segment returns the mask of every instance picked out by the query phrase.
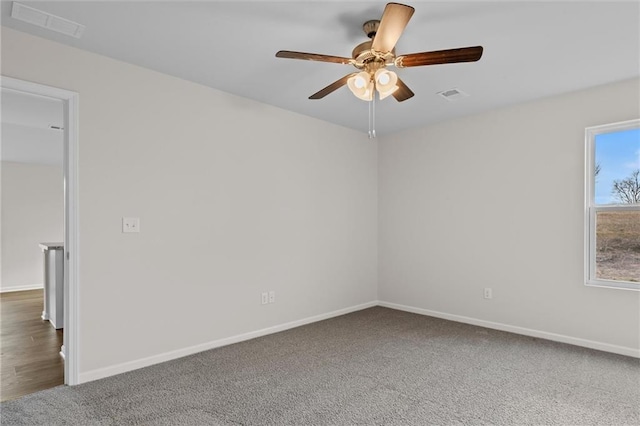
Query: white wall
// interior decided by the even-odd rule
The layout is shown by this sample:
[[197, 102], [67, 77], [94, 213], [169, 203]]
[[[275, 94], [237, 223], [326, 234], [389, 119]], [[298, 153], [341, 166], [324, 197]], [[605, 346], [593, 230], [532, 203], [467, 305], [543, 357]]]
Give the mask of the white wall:
[[[511, 107], [402, 133], [383, 139], [379, 146], [379, 298], [385, 301], [448, 315], [454, 315], [547, 333], [609, 345], [608, 349], [637, 354], [640, 347], [640, 292], [584, 286], [583, 276], [584, 154], [584, 127], [632, 119], [640, 116], [640, 85], [637, 79]], [[483, 300], [483, 287], [493, 288], [493, 300]]]
[[62, 168], [58, 166], [20, 163], [3, 161], [0, 166], [1, 176], [0, 190], [1, 194], [1, 231], [2, 259], [0, 291], [12, 291], [43, 286], [43, 253], [37, 245], [42, 242], [63, 242], [64, 194]]
[[[79, 147], [80, 275], [80, 377], [92, 377], [117, 365], [376, 300], [377, 283], [377, 146], [360, 133], [111, 59], [4, 28], [2, 32], [2, 74], [78, 92], [80, 109]], [[121, 217], [141, 217], [141, 234], [121, 234]], [[276, 304], [260, 305], [260, 292], [276, 290]]]

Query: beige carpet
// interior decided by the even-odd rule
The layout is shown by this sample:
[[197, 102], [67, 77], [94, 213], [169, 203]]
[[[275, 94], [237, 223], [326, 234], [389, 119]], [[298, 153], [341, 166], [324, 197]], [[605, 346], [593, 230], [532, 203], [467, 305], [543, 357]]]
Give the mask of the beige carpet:
[[377, 307], [269, 336], [209, 351], [129, 373], [74, 387], [59, 387], [1, 404], [1, 425], [374, 425], [481, 424], [640, 425], [640, 360], [383, 308]]

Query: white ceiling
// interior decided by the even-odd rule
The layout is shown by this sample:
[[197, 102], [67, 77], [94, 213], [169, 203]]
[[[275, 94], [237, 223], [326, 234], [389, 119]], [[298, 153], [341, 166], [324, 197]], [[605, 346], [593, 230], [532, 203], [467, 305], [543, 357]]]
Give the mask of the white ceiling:
[[3, 88], [1, 92], [1, 120], [2, 118], [0, 157], [2, 161], [54, 165], [61, 166], [63, 157], [63, 131], [49, 128], [52, 126], [63, 127], [63, 116], [62, 101], [45, 97], [32, 95]]
[[[366, 103], [357, 99], [345, 87], [320, 100], [307, 100], [308, 96], [353, 70], [351, 66], [274, 58], [277, 50], [293, 50], [349, 57], [354, 46], [367, 39], [361, 29], [363, 21], [380, 18], [386, 2], [344, 2], [264, 1], [242, 2], [183, 1], [101, 2], [25, 1], [21, 2], [87, 26], [80, 40], [19, 22], [10, 17], [11, 2], [2, 1], [2, 25], [54, 40], [310, 116], [366, 132], [368, 124]], [[453, 1], [445, 2], [411, 1], [416, 10], [397, 46], [398, 54], [480, 45], [484, 46], [484, 57], [478, 62], [401, 69], [398, 74], [417, 95], [401, 104], [389, 97], [377, 105], [377, 133], [383, 134], [407, 129], [525, 101], [640, 76], [640, 2], [512, 2]], [[440, 98], [436, 92], [456, 87], [471, 96], [452, 102]]]

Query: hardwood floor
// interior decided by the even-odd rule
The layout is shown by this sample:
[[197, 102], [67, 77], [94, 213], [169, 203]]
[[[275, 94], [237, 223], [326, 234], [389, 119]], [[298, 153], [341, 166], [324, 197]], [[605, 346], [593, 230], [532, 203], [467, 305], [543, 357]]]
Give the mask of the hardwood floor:
[[64, 383], [64, 361], [59, 353], [63, 340], [62, 330], [55, 330], [49, 322], [41, 319], [43, 307], [43, 289], [0, 294], [1, 324], [0, 346], [1, 350], [0, 359], [1, 371], [0, 400], [4, 401], [17, 398], [37, 391], [50, 388]]

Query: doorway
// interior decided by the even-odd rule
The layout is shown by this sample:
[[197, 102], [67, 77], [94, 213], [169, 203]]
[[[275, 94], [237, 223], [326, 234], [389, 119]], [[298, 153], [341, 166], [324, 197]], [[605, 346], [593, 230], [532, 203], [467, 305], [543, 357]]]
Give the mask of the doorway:
[[[63, 340], [62, 310], [50, 321], [50, 312], [45, 301], [43, 253], [39, 244], [56, 241], [57, 246], [62, 246], [64, 227], [63, 150], [63, 106], [61, 100], [1, 88], [2, 131], [1, 171], [1, 227], [2, 265], [0, 276], [0, 296], [2, 353], [0, 359], [2, 377], [0, 395], [2, 402], [64, 383], [64, 363], [58, 352]], [[59, 276], [61, 290], [63, 276]]]
[[77, 174], [78, 146], [78, 93], [66, 90], [3, 76], [0, 81], [3, 92], [5, 91], [46, 98], [52, 101], [62, 102], [62, 125], [60, 130], [63, 140], [62, 166], [63, 188], [63, 230], [62, 239], [63, 245], [62, 258], [63, 270], [64, 330], [60, 352], [63, 359], [64, 369], [64, 383], [68, 385], [78, 384], [79, 348], [78, 317], [79, 296], [78, 298], [79, 256], [78, 219], [78, 178]]

